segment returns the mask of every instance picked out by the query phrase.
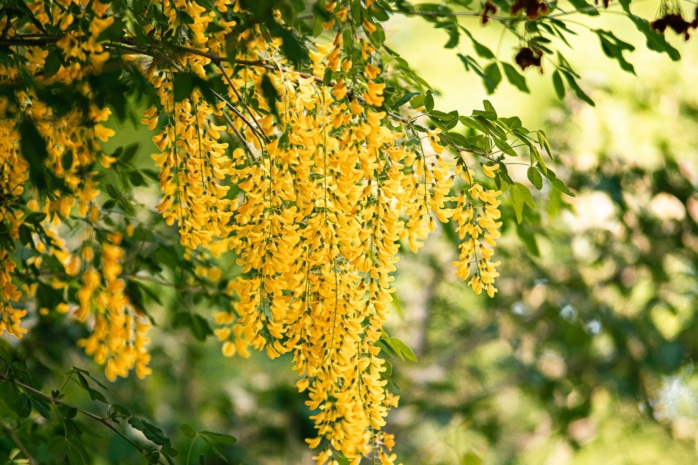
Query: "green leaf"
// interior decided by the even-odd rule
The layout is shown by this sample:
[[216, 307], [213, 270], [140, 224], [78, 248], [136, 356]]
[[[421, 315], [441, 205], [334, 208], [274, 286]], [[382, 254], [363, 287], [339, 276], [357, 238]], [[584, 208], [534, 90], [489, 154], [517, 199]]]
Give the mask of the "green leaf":
[[29, 223], [35, 226], [36, 226], [43, 221], [44, 221], [47, 216], [46, 213], [40, 212], [34, 212], [30, 214], [24, 219], [24, 223]]
[[139, 171], [135, 170], [128, 172], [128, 174], [129, 180], [132, 185], [137, 187], [146, 185], [147, 184], [143, 176]]
[[448, 132], [442, 134], [445, 139], [451, 143], [457, 146], [464, 148], [469, 148], [470, 144], [466, 137], [459, 133], [453, 132]]
[[30, 393], [30, 400], [33, 408], [43, 417], [48, 420], [51, 420], [51, 408], [49, 403], [42, 397], [34, 393]]
[[460, 34], [458, 30], [458, 26], [456, 22], [447, 20], [439, 22], [434, 27], [444, 29], [447, 31], [449, 38], [444, 47], [446, 49], [450, 49], [454, 48], [459, 44]]
[[97, 401], [107, 404], [108, 404], [108, 402], [104, 395], [100, 392], [92, 388], [87, 387], [89, 388], [86, 389], [91, 399]]
[[421, 93], [417, 95], [410, 99], [410, 106], [414, 109], [424, 106], [425, 99], [425, 95]]
[[197, 435], [196, 431], [188, 425], [183, 423], [180, 427], [180, 428], [184, 435], [190, 438], [195, 438]]
[[516, 229], [517, 235], [524, 245], [528, 251], [532, 256], [539, 257], [540, 253], [536, 238], [530, 227], [528, 223], [516, 223]]
[[575, 194], [569, 190], [567, 186], [565, 185], [563, 181], [558, 178], [556, 178], [553, 182], [553, 186], [558, 190], [572, 197], [575, 197]]
[[29, 228], [25, 224], [21, 224], [18, 231], [20, 241], [23, 245], [28, 246], [34, 247], [33, 239], [32, 238], [32, 234]]
[[428, 91], [425, 96], [424, 103], [425, 108], [428, 113], [434, 109], [434, 101], [432, 92]]
[[489, 100], [483, 100], [483, 105], [487, 113], [495, 115], [494, 116], [494, 120], [497, 120], [497, 115], [496, 111], [494, 107]]
[[160, 451], [163, 454], [169, 457], [177, 457], [179, 452], [175, 449], [171, 447], [167, 446], [163, 446]]
[[81, 436], [83, 433], [79, 423], [72, 419], [65, 418], [64, 421], [65, 431], [65, 435], [70, 438], [75, 437]]
[[131, 416], [131, 412], [127, 409], [124, 407], [117, 404], [111, 404], [110, 407], [115, 414], [125, 417], [129, 417]]
[[147, 460], [149, 465], [153, 465], [157, 464], [160, 460], [160, 454], [158, 451], [154, 450], [154, 451], [149, 452], [146, 457]]
[[[487, 89], [492, 89], [496, 88], [498, 83], [493, 82], [491, 78], [483, 71], [478, 63], [472, 57], [464, 55], [458, 53], [457, 55], [465, 67], [466, 71], [470, 71], [471, 69], [482, 78], [484, 82]], [[500, 81], [501, 79], [501, 73], [500, 75]]]
[[191, 321], [189, 326], [192, 333], [196, 339], [200, 342], [204, 342], [208, 336], [213, 335], [213, 332], [207, 320], [201, 316], [197, 314], [191, 314]]
[[394, 337], [385, 336], [381, 338], [392, 351], [402, 360], [408, 360], [414, 362], [418, 362], [417, 358], [412, 349], [399, 339]]
[[445, 123], [449, 123], [455, 120], [458, 121], [458, 115], [457, 111], [452, 112], [448, 113], [436, 110], [431, 110], [433, 111], [428, 112], [429, 117], [436, 122]]
[[219, 433], [207, 431], [202, 431], [198, 433], [205, 439], [212, 443], [217, 444], [222, 444], [231, 445], [237, 442], [236, 438], [230, 435]]
[[180, 328], [185, 326], [189, 328], [192, 334], [197, 340], [201, 342], [205, 341], [208, 336], [213, 335], [213, 332], [207, 320], [197, 314], [186, 312], [180, 312], [175, 314], [173, 320], [173, 328]]
[[581, 89], [577, 83], [575, 77], [571, 73], [566, 70], [561, 70], [566, 79], [569, 86], [575, 93], [577, 97], [592, 106], [596, 106], [595, 105], [594, 101]]
[[618, 61], [620, 67], [625, 71], [635, 74], [634, 66], [626, 60], [623, 55], [623, 51], [634, 51], [635, 47], [619, 39], [610, 31], [606, 31], [599, 29], [592, 31], [596, 33], [600, 40], [603, 52], [610, 58], [612, 58]]
[[26, 418], [31, 414], [32, 406], [30, 399], [26, 394], [20, 393], [15, 404], [15, 410], [18, 416], [22, 418]]
[[512, 65], [508, 63], [502, 62], [502, 66], [505, 74], [509, 83], [513, 85], [518, 88], [521, 92], [529, 93], [530, 91], [527, 85], [525, 77], [515, 69]]
[[73, 154], [72, 150], [66, 150], [62, 157], [61, 158], [61, 165], [65, 171], [70, 171], [71, 168], [73, 164]]
[[531, 208], [535, 208], [535, 203], [529, 189], [521, 183], [515, 182], [510, 190], [510, 194], [514, 209], [517, 221], [517, 223], [521, 223], [523, 219], [523, 211], [524, 205], [528, 205]]
[[195, 22], [192, 16], [190, 15], [185, 11], [181, 9], [177, 9], [177, 16], [180, 22], [184, 24], [190, 25], [195, 23]]
[[[276, 88], [273, 84], [271, 79], [268, 73], [264, 73], [261, 80], [260, 87], [262, 91], [262, 94], [272, 114], [278, 119], [279, 117], [277, 103], [280, 99], [278, 92]], [[331, 68], [326, 68], [329, 69], [331, 72]]]
[[[549, 157], [552, 159], [552, 150], [544, 130], [537, 130], [537, 136], [539, 145], [547, 151]], [[538, 160], [541, 166], [542, 171], [545, 172], [547, 168], [546, 169], [545, 163], [543, 157], [538, 157]]]
[[171, 447], [170, 440], [165, 436], [163, 431], [158, 427], [141, 418], [131, 418], [127, 421], [132, 427], [142, 432], [145, 436], [148, 439], [157, 445]]
[[393, 109], [396, 109], [403, 105], [412, 99], [412, 98], [422, 94], [419, 92], [407, 92], [395, 102], [392, 106]]
[[517, 154], [511, 145], [504, 139], [497, 138], [493, 138], [496, 147], [504, 153], [510, 156], [515, 157], [517, 156]]
[[490, 49], [479, 42], [475, 39], [467, 28], [461, 26], [461, 28], [471, 40], [475, 53], [479, 56], [486, 59], [494, 59], [495, 57], [494, 53]]
[[325, 0], [320, 0], [315, 2], [313, 6], [313, 26], [312, 35], [315, 37], [319, 36], [323, 31], [323, 23], [329, 21], [332, 17], [328, 12], [325, 6]]
[[173, 97], [175, 102], [180, 102], [185, 99], [189, 97], [194, 88], [194, 76], [192, 73], [184, 72], [173, 73]]
[[529, 180], [536, 188], [540, 190], [542, 188], [543, 182], [542, 176], [538, 170], [534, 166], [530, 166], [527, 171], [527, 176]]
[[489, 79], [484, 79], [484, 81], [488, 94], [492, 94], [501, 81], [502, 77], [501, 72], [497, 63], [498, 62], [491, 62], [484, 70], [484, 74]]
[[[483, 102], [485, 110], [473, 110], [472, 116], [479, 116], [484, 118], [490, 121], [497, 121], [497, 115], [496, 111], [492, 105], [488, 100], [484, 100]], [[483, 126], [483, 130], [480, 132], [488, 133], [492, 132], [492, 128], [491, 124]]]
[[127, 146], [123, 147], [119, 147], [115, 152], [113, 156], [116, 157], [117, 152], [119, 153], [118, 160], [124, 163], [128, 163], [132, 161], [137, 153], [139, 147], [139, 143], [132, 143]]
[[46, 142], [37, 129], [33, 122], [27, 119], [23, 119], [19, 124], [20, 142], [20, 146], [22, 157], [28, 162], [29, 168], [29, 177], [32, 183], [42, 195], [46, 194], [50, 186], [50, 175], [45, 168], [44, 163], [48, 158], [48, 154]]
[[56, 74], [59, 70], [62, 64], [60, 52], [57, 48], [51, 48], [45, 60], [44, 67], [44, 78], [48, 78]]
[[565, 90], [561, 75], [559, 70], [556, 70], [552, 75], [552, 80], [557, 97], [561, 100], [563, 100], [565, 95]]
[[309, 60], [309, 54], [307, 49], [301, 43], [293, 31], [277, 23], [273, 16], [269, 15], [265, 22], [265, 26], [268, 28], [272, 35], [282, 39], [281, 50], [287, 58], [297, 66], [301, 63]]
[[597, 8], [584, 0], [569, 0], [570, 4], [579, 12], [591, 16], [598, 16], [599, 14]]

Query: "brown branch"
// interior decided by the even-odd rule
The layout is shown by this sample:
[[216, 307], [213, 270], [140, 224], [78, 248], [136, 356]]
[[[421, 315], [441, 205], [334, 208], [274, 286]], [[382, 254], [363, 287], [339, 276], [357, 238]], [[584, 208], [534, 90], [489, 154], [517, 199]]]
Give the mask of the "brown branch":
[[[0, 47], [15, 46], [44, 46], [58, 42], [62, 37], [36, 34], [29, 34], [25, 35], [18, 35], [12, 38], [0, 40]], [[291, 72], [305, 78], [312, 78], [317, 82], [322, 82], [322, 79], [311, 74], [294, 70], [290, 68], [284, 67], [279, 68], [262, 60], [231, 60], [231, 63], [236, 64], [259, 67], [274, 71], [280, 69], [286, 72]], [[218, 66], [229, 59], [225, 57], [186, 46], [172, 46], [168, 44], [157, 43], [152, 45], [151, 49], [164, 45], [172, 48], [176, 51], [195, 55], [208, 58]], [[111, 47], [121, 49], [130, 52], [155, 57], [164, 55], [150, 49], [146, 49], [135, 46], [130, 38], [123, 38], [122, 40], [103, 44], [107, 47]]]
[[37, 465], [36, 460], [31, 456], [29, 452], [14, 431], [10, 426], [5, 423], [0, 419], [0, 426], [7, 434], [10, 438], [17, 446], [28, 461], [30, 465]]
[[78, 412], [106, 426], [134, 447], [143, 455], [147, 454], [149, 451], [142, 447], [131, 439], [109, 422], [109, 417], [105, 418], [56, 398], [19, 381], [0, 375], [0, 381], [4, 381], [9, 382], [43, 398], [51, 404], [64, 406], [70, 409], [74, 409]]

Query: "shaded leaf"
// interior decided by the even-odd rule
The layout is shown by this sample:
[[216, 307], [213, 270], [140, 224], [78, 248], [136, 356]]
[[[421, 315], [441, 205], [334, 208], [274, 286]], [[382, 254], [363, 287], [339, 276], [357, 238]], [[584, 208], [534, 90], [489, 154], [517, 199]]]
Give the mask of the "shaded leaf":
[[497, 63], [498, 62], [492, 62], [484, 69], [484, 73], [487, 79], [483, 79], [488, 93], [492, 94], [501, 81], [502, 77], [501, 72]]
[[183, 423], [180, 427], [180, 428], [184, 435], [190, 438], [195, 438], [197, 435], [196, 431], [188, 425]]
[[556, 70], [552, 75], [552, 80], [555, 91], [557, 96], [560, 100], [564, 99], [565, 94], [565, 90], [561, 75], [559, 70]]
[[237, 439], [230, 435], [219, 433], [207, 431], [202, 431], [198, 433], [205, 439], [213, 443], [222, 444], [226, 444], [230, 445], [236, 443]]
[[508, 63], [502, 62], [503, 69], [508, 81], [513, 85], [523, 92], [529, 93], [530, 91], [527, 85], [525, 77], [515, 69], [512, 65]]

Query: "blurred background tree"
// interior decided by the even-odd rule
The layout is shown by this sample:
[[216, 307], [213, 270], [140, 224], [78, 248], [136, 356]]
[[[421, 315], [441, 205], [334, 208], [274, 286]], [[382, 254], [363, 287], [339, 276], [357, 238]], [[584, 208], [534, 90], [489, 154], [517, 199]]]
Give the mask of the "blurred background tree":
[[[676, 66], [657, 54], [635, 53], [638, 79], [616, 72], [610, 62], [587, 62], [590, 44], [576, 43], [574, 64], [588, 70], [583, 81], [596, 107], [568, 99], [560, 103], [542, 83], [534, 82], [532, 97], [516, 96], [524, 123], [542, 121], [560, 155], [559, 164], [576, 197], [564, 199], [546, 190], [536, 197], [540, 224], [507, 222], [500, 293], [493, 301], [469, 295], [447, 271], [453, 256], [453, 233], [447, 229], [427, 245], [431, 258], [408, 257], [397, 283], [405, 319], [394, 323], [416, 349], [420, 364], [401, 364], [395, 370], [406, 404], [392, 417], [399, 436], [412, 438], [399, 446], [403, 456], [428, 464], [595, 464], [694, 463], [697, 449], [698, 379], [694, 372], [697, 343], [696, 323], [698, 203], [698, 146], [694, 140], [698, 95], [692, 85], [698, 71], [692, 58], [696, 47], [681, 48], [689, 56]], [[460, 81], [444, 84], [444, 95], [470, 86]], [[618, 35], [632, 33], [616, 26]], [[426, 66], [417, 53], [417, 66]]]

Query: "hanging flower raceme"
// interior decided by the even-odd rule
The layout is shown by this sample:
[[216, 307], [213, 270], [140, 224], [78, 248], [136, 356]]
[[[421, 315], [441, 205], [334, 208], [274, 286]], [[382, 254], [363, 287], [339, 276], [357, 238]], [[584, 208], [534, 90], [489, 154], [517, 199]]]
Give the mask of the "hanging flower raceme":
[[87, 268], [82, 277], [83, 284], [78, 293], [81, 305], [77, 314], [78, 318], [89, 321], [93, 326], [92, 335], [79, 341], [87, 354], [94, 356], [96, 362], [106, 366], [105, 374], [109, 380], [115, 380], [117, 376], [126, 377], [129, 371], [134, 368], [138, 377], [143, 378], [152, 371], [147, 366], [150, 356], [145, 349], [145, 345], [148, 341], [146, 334], [150, 326], [124, 293], [126, 285], [121, 276], [124, 252], [120, 245], [123, 235], [116, 233], [111, 233], [106, 242], [101, 244], [101, 273], [93, 268]]
[[[110, 168], [117, 160], [105, 153], [101, 145], [115, 133], [104, 125], [112, 112], [93, 90], [93, 83], [111, 56], [108, 50], [109, 35], [105, 34], [115, 20], [108, 3], [64, 0], [50, 2], [39, 0], [26, 4], [34, 20], [23, 22], [21, 16], [3, 26], [3, 35], [30, 37], [38, 36], [50, 29], [53, 33], [49, 47], [13, 48], [12, 59], [0, 65], [0, 78], [14, 93], [0, 96], [0, 200], [0, 226], [8, 226], [9, 235], [24, 247], [19, 272], [11, 255], [17, 250], [0, 248], [0, 333], [5, 330], [19, 337], [25, 330], [18, 325], [28, 310], [15, 308], [22, 297], [34, 297], [39, 286], [50, 287], [60, 300], [52, 303], [54, 309], [87, 323], [92, 333], [80, 343], [100, 363], [105, 363], [107, 377], [126, 376], [134, 366], [139, 377], [148, 374], [145, 332], [148, 326], [124, 294], [125, 283], [122, 274], [123, 251], [119, 246], [121, 234], [111, 233], [98, 248], [66, 238], [74, 233], [89, 238], [105, 233], [103, 226], [96, 227], [100, 212], [96, 205], [100, 189], [101, 169]], [[37, 308], [39, 315], [45, 315], [50, 308]], [[100, 255], [97, 264], [93, 263], [95, 249]], [[78, 292], [69, 291], [71, 279]]]
[[[475, 270], [472, 277], [468, 283], [476, 294], [480, 294], [484, 289], [489, 296], [493, 297], [495, 292], [494, 281], [498, 275], [496, 268], [500, 263], [491, 260], [502, 223], [497, 221], [502, 216], [498, 208], [500, 201], [498, 197], [502, 192], [483, 187], [483, 185], [474, 181], [470, 173], [466, 172], [464, 177], [470, 182], [470, 187], [461, 192], [453, 217], [457, 225], [456, 230], [462, 242], [459, 247], [460, 251], [459, 260], [452, 263], [457, 269], [457, 275], [465, 281], [471, 274], [471, 269]], [[487, 176], [494, 178], [498, 165], [484, 166], [484, 171]]]
[[22, 294], [12, 282], [12, 273], [15, 268], [15, 264], [5, 250], [0, 250], [0, 290], [0, 336], [6, 331], [10, 334], [19, 338], [28, 331], [20, 326], [21, 319], [26, 315], [26, 310], [14, 308], [12, 303], [18, 301]]

